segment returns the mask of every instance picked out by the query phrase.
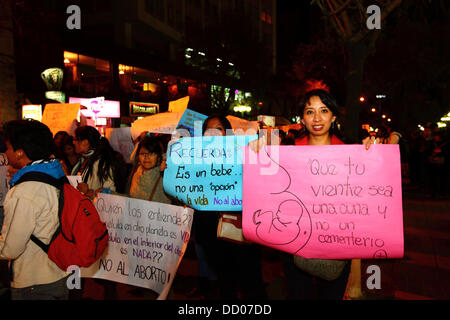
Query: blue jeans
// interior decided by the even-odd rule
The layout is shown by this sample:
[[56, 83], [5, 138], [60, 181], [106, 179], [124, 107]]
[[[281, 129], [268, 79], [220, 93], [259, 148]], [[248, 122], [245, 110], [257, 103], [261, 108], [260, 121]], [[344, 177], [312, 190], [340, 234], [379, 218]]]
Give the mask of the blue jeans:
[[11, 288], [11, 300], [68, 300], [69, 294], [69, 290], [66, 283], [67, 281], [67, 277], [60, 280], [53, 283], [38, 285], [22, 288]]

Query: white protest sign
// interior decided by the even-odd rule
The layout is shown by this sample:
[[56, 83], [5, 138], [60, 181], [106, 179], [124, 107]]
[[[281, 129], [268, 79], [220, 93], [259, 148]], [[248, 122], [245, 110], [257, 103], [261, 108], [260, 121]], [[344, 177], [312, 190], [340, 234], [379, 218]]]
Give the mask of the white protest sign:
[[189, 240], [193, 217], [193, 209], [113, 195], [99, 194], [95, 201], [95, 205], [102, 221], [106, 223], [109, 233], [109, 241], [108, 246], [101, 258], [89, 268], [82, 268], [82, 277], [88, 277], [99, 278], [150, 289], [158, 293], [160, 299], [165, 299], [169, 291], [179, 265], [187, 247]]
[[117, 152], [121, 153], [127, 163], [131, 163], [130, 158], [133, 151], [135, 147], [132, 140], [131, 135], [131, 127], [126, 127], [124, 128], [106, 128], [105, 132], [105, 136], [110, 143], [112, 148]]
[[134, 141], [144, 131], [167, 134], [172, 134], [176, 128], [184, 112], [165, 112], [152, 115], [148, 116], [144, 118], [134, 121], [131, 127], [131, 135]]
[[7, 193], [9, 189], [8, 182], [8, 160], [5, 153], [0, 153], [0, 206], [2, 206]]

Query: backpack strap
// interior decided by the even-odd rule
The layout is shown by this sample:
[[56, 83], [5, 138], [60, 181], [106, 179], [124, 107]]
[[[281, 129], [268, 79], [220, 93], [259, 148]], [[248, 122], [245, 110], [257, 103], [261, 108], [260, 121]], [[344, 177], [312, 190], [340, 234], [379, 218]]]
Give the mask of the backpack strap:
[[60, 193], [58, 203], [58, 215], [60, 223], [57, 229], [53, 235], [48, 245], [43, 242], [32, 234], [30, 238], [34, 243], [40, 247], [43, 251], [47, 253], [51, 243], [58, 235], [61, 231], [61, 217], [64, 201], [64, 197], [63, 188], [64, 184], [69, 182], [66, 175], [59, 179], [57, 179], [47, 174], [40, 172], [28, 172], [23, 175], [16, 183], [15, 185], [28, 181], [33, 181], [45, 183], [51, 185], [60, 190]]
[[69, 182], [66, 176], [61, 177], [63, 178], [57, 179], [45, 173], [41, 172], [33, 171], [34, 172], [30, 172], [23, 174], [21, 178], [17, 181], [15, 185], [17, 185], [20, 183], [27, 181], [34, 181], [46, 183], [51, 185], [55, 187], [60, 190], [64, 189], [63, 188], [64, 183], [69, 183]]

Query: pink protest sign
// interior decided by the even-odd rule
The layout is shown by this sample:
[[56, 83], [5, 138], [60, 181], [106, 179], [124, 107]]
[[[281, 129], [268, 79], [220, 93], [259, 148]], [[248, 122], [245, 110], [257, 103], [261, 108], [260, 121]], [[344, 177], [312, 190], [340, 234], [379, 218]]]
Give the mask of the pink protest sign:
[[403, 258], [404, 248], [400, 153], [398, 145], [372, 145], [368, 151], [361, 145], [341, 145], [337, 146], [273, 146], [261, 151], [257, 155], [247, 147], [245, 152], [246, 158], [243, 169], [243, 231], [246, 239], [267, 246], [307, 258], [336, 259], [360, 258], [364, 259], [381, 258]]

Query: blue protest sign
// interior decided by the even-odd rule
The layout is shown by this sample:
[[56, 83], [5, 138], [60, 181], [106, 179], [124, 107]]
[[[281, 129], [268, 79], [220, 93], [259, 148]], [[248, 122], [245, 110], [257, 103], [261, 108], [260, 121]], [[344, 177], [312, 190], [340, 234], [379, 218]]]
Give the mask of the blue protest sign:
[[207, 117], [207, 116], [192, 110], [188, 109], [186, 109], [178, 124], [177, 129], [185, 129], [189, 131], [191, 137], [195, 136], [194, 135], [194, 129], [196, 129], [199, 135], [201, 135], [203, 122]]
[[201, 211], [242, 211], [242, 171], [244, 159], [242, 147], [247, 146], [249, 142], [257, 139], [257, 135], [251, 136], [215, 136], [184, 138], [169, 143], [167, 153], [167, 168], [164, 173], [163, 185], [166, 193], [180, 200], [188, 206]]

